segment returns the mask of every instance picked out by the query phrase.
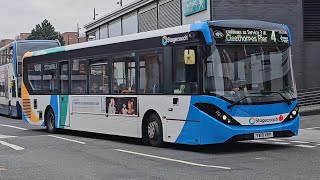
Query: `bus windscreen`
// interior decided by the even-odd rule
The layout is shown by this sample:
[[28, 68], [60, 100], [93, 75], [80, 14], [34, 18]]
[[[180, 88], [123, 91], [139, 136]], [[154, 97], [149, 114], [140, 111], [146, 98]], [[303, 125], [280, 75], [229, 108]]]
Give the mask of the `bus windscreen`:
[[45, 42], [22, 42], [18, 43], [17, 48], [17, 55], [18, 61], [21, 61], [23, 57], [24, 54], [29, 51], [36, 51], [46, 49], [57, 47], [59, 46], [59, 43], [57, 41], [47, 42], [43, 41]]

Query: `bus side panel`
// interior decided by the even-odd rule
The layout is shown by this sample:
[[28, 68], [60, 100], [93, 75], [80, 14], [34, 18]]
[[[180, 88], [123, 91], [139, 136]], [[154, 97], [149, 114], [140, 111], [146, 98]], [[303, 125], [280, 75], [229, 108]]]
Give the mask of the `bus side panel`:
[[[137, 131], [138, 116], [126, 116], [118, 114], [108, 115], [106, 112], [107, 108], [107, 104], [106, 100], [107, 96], [79, 96], [73, 95], [75, 96], [70, 96], [69, 104], [70, 110], [70, 129], [84, 131], [99, 133], [116, 135], [132, 137], [140, 137]], [[120, 98], [125, 96], [119, 96]], [[115, 95], [111, 97], [116, 97]]]
[[[24, 95], [27, 97], [23, 98], [22, 103], [23, 115], [22, 113], [23, 120], [28, 122], [31, 124], [35, 125], [39, 125], [44, 126], [44, 119], [46, 107], [50, 105], [51, 100], [51, 96], [49, 95], [30, 95], [26, 94]], [[39, 117], [40, 111], [42, 112], [42, 117]], [[55, 115], [57, 119], [57, 115], [55, 113]]]
[[[163, 128], [163, 140], [167, 142], [175, 142], [182, 130], [186, 122], [186, 119], [188, 112], [190, 101], [190, 96], [175, 96], [153, 95], [146, 95], [140, 97], [139, 106], [140, 113], [139, 114], [141, 120], [139, 121], [138, 126], [139, 130], [139, 134], [142, 134], [142, 123], [143, 117], [148, 110], [154, 110], [159, 116], [161, 120]], [[178, 103], [174, 105], [174, 99], [178, 101]]]

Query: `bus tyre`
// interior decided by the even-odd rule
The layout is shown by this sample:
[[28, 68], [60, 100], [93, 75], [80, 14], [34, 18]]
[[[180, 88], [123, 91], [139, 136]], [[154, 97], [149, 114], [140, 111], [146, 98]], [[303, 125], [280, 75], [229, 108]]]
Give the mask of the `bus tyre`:
[[55, 126], [55, 118], [54, 111], [50, 108], [47, 112], [45, 118], [45, 122], [47, 130], [50, 133], [56, 133], [57, 131], [56, 127]]
[[146, 137], [147, 142], [149, 142], [152, 146], [159, 147], [163, 145], [163, 135], [162, 124], [160, 119], [158, 115], [156, 114], [152, 114], [149, 118], [147, 124], [147, 129], [146, 127], [147, 134], [146, 132], [147, 137]]

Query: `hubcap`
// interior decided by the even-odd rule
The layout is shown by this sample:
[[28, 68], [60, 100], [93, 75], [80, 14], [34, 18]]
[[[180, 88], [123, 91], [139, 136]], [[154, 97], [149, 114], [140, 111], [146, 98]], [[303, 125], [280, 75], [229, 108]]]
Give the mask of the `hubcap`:
[[155, 139], [156, 129], [156, 123], [154, 122], [150, 122], [148, 125], [148, 132], [149, 138], [153, 139], [154, 137]]
[[50, 114], [49, 117], [49, 125], [48, 123], [49, 129], [53, 129], [54, 127], [54, 118], [53, 114]]

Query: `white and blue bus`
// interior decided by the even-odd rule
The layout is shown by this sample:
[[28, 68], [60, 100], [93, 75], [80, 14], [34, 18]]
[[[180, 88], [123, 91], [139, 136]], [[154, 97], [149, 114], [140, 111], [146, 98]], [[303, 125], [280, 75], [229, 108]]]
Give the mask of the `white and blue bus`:
[[59, 41], [53, 40], [24, 40], [22, 41], [15, 41], [1, 48], [0, 49], [0, 113], [12, 117], [21, 117], [21, 107], [19, 102], [20, 98], [20, 88], [22, 80], [22, 58], [24, 54], [28, 51], [35, 51], [60, 46]]
[[293, 72], [291, 54], [291, 36], [287, 26], [268, 22], [245, 20], [224, 20], [198, 23], [100, 40], [35, 52], [26, 54], [23, 63], [22, 104], [23, 120], [35, 125], [46, 126], [48, 131], [53, 133], [60, 129], [67, 129], [140, 138], [148, 145], [159, 146], [164, 142], [197, 145], [222, 143], [229, 141], [251, 140], [265, 138], [290, 137], [298, 134], [299, 124], [299, 116], [297, 104], [297, 96]]

